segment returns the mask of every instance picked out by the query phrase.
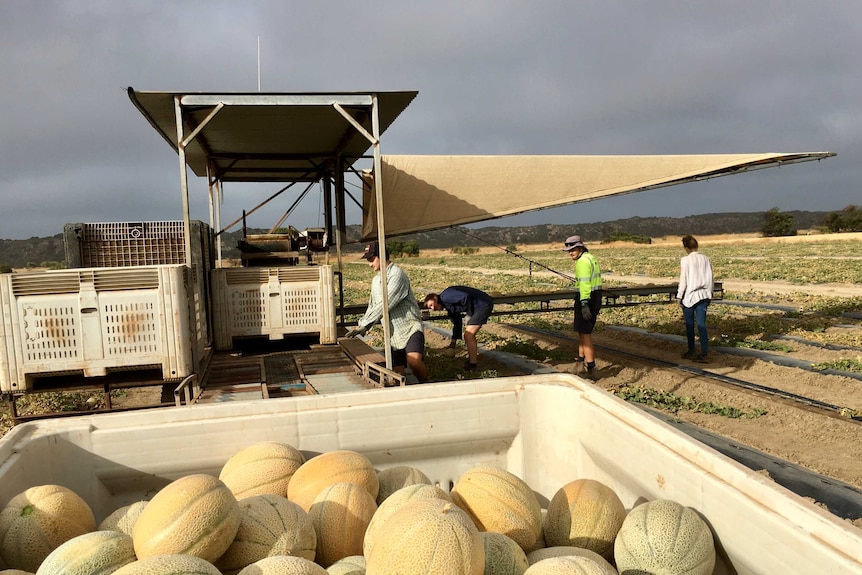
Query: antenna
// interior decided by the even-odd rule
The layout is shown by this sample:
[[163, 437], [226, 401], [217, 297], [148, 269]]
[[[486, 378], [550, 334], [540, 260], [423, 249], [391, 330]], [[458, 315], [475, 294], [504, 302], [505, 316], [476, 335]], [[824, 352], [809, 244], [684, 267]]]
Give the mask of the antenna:
[[260, 63], [260, 37], [258, 34], [257, 41], [257, 61], [258, 83], [258, 91], [261, 92], [261, 86]]

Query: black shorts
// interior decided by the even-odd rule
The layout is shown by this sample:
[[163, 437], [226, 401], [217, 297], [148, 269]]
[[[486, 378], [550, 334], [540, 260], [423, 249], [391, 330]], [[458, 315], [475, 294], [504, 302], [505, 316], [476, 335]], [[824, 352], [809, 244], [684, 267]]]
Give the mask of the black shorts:
[[470, 315], [467, 321], [467, 325], [482, 325], [486, 324], [493, 310], [493, 303], [489, 301], [488, 305], [476, 306], [472, 315]]
[[405, 349], [391, 349], [392, 355], [393, 367], [403, 367], [407, 365], [407, 353], [419, 353], [424, 355], [425, 341], [424, 332], [420, 330], [412, 334], [408, 340]]
[[589, 307], [592, 312], [592, 319], [588, 321], [584, 319], [581, 313], [581, 303], [579, 299], [575, 299], [574, 320], [574, 330], [580, 334], [591, 334], [596, 323], [597, 317], [601, 308], [602, 300], [601, 290], [593, 291], [590, 298]]

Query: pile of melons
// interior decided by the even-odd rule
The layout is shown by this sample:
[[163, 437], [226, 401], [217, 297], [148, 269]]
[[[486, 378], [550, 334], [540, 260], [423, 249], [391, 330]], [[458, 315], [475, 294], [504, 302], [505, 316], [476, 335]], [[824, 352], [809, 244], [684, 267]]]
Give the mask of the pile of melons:
[[615, 491], [593, 479], [576, 479], [560, 487], [544, 511], [532, 489], [508, 470], [476, 465], [462, 475], [448, 494], [418, 469], [402, 466], [376, 471], [367, 456], [347, 450], [324, 453], [308, 460], [294, 447], [276, 442], [260, 442], [243, 449], [228, 460], [217, 477], [194, 473], [171, 482], [147, 501], [117, 509], [97, 525], [89, 505], [72, 491], [57, 485], [34, 486], [12, 499], [0, 513], [0, 575], [511, 575], [712, 574], [716, 558], [712, 532], [696, 512], [667, 499], [640, 504], [627, 513]]

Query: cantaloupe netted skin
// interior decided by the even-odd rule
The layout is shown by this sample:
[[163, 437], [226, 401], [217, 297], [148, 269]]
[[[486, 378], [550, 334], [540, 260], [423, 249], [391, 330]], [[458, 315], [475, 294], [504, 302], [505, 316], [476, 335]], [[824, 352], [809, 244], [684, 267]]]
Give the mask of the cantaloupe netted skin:
[[363, 553], [363, 541], [366, 530], [377, 508], [375, 499], [361, 486], [351, 483], [337, 483], [327, 487], [317, 495], [310, 509], [309, 514], [317, 536], [317, 551], [315, 562], [326, 568], [338, 560], [349, 556]]
[[228, 460], [220, 471], [219, 477], [234, 494], [237, 499], [264, 494], [273, 494], [287, 497], [287, 487], [294, 472], [306, 461], [300, 450], [286, 444], [268, 441], [255, 443], [239, 451]]
[[41, 563], [51, 552], [69, 539], [95, 530], [96, 524], [91, 508], [82, 498], [72, 491], [59, 485], [43, 485], [30, 488], [12, 498], [0, 514], [0, 554], [8, 567], [35, 573]]
[[223, 482], [212, 476], [204, 474], [194, 474], [179, 478], [163, 488], [149, 501], [136, 522], [132, 534], [136, 555], [141, 559], [157, 555], [185, 554], [202, 558], [212, 563], [226, 551], [237, 532], [242, 516], [237, 500]]
[[462, 510], [453, 504], [440, 499], [422, 499], [410, 502], [400, 508], [383, 526], [379, 532], [375, 543], [366, 556], [367, 566], [365, 575], [410, 575], [423, 574], [446, 575], [483, 575], [485, 558], [483, 541], [477, 528], [470, 517]]
[[218, 569], [206, 560], [189, 555], [176, 554], [172, 555], [158, 555], [142, 559], [126, 565], [116, 571], [111, 575], [222, 575]]
[[467, 512], [481, 531], [491, 531], [505, 534], [517, 542], [525, 552], [533, 551], [542, 529], [542, 512], [539, 502], [531, 488], [521, 479], [508, 471], [488, 466], [476, 466], [466, 471], [455, 484], [450, 494], [452, 501]]
[[61, 545], [46, 557], [38, 569], [35, 575], [110, 575], [119, 568], [136, 560], [132, 539], [129, 535], [118, 531], [94, 531], [71, 539]]
[[140, 501], [135, 503], [118, 508], [104, 519], [98, 526], [98, 530], [106, 531], [109, 530], [116, 530], [131, 535], [134, 527], [134, 525], [147, 503], [146, 501]]
[[36, 575], [31, 572], [14, 569], [5, 569], [0, 571], [0, 575]]
[[366, 531], [363, 546], [363, 553], [367, 553], [372, 545], [377, 533], [384, 523], [403, 505], [413, 500], [434, 498], [451, 501], [448, 494], [437, 486], [420, 484], [414, 484], [402, 488], [396, 491], [379, 506], [373, 516]]
[[225, 553], [214, 564], [226, 575], [232, 575], [243, 568], [269, 556], [286, 555], [301, 557], [313, 561], [315, 557], [317, 540], [315, 530], [309, 515], [296, 504], [281, 496], [266, 494], [245, 498], [239, 501], [242, 518], [237, 534]]
[[359, 485], [366, 489], [375, 501], [379, 490], [379, 484], [377, 473], [369, 459], [360, 453], [348, 450], [339, 450], [321, 454], [306, 461], [292, 476], [288, 485], [288, 498], [301, 506], [304, 510], [308, 511], [316, 496], [325, 488], [336, 483], [347, 482]]
[[259, 561], [251, 565], [240, 571], [238, 575], [327, 575], [327, 571], [317, 564], [302, 558], [285, 556], [279, 556], [277, 557], [270, 557]]
[[608, 559], [612, 558], [614, 541], [626, 515], [625, 506], [613, 490], [601, 482], [591, 479], [578, 479], [567, 484], [560, 488], [551, 499], [543, 521], [544, 538], [547, 546], [570, 546], [590, 549]]
[[530, 566], [525, 573], [525, 575], [618, 575], [617, 571], [602, 559], [602, 563], [598, 563], [587, 557], [581, 556], [562, 556], [542, 560]]
[[713, 573], [716, 557], [713, 536], [709, 527], [694, 510], [671, 500], [655, 500], [637, 506], [629, 512], [621, 528], [614, 545], [614, 555], [619, 573], [628, 571], [633, 573], [646, 572], [658, 575], [709, 575]]
[[384, 500], [393, 493], [406, 486], [420, 484], [431, 485], [432, 481], [420, 469], [410, 466], [395, 466], [378, 472], [379, 489], [376, 501], [379, 507]]
[[555, 557], [576, 556], [585, 557], [603, 565], [607, 568], [613, 570], [613, 566], [607, 560], [597, 553], [588, 549], [569, 546], [553, 546], [535, 550], [527, 554], [528, 563], [532, 565], [546, 559]]
[[366, 561], [364, 555], [356, 555], [344, 558], [334, 563], [327, 568], [326, 571], [328, 575], [366, 575]]
[[484, 575], [523, 575], [529, 566], [526, 554], [516, 542], [506, 535], [492, 532], [481, 532], [485, 554], [485, 564]]

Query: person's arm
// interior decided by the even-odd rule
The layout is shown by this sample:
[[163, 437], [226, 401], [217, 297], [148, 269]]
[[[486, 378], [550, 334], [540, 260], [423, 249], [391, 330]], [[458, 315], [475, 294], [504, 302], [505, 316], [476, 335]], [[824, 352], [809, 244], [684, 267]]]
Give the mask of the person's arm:
[[678, 287], [677, 295], [677, 299], [682, 300], [685, 294], [686, 288], [687, 264], [688, 264], [687, 257], [683, 257], [680, 261], [680, 277]]
[[710, 260], [705, 257], [706, 271], [706, 289], [708, 293], [708, 298], [711, 300], [713, 296], [714, 280], [713, 272]]
[[360, 329], [366, 329], [381, 319], [383, 314], [382, 295], [382, 290], [380, 286], [379, 278], [375, 277], [372, 282], [369, 302], [365, 313], [362, 318], [358, 321], [357, 326]]
[[452, 341], [456, 341], [461, 339], [463, 334], [463, 317], [461, 313], [455, 312], [449, 312], [449, 317], [453, 324], [452, 336], [451, 337]]
[[590, 262], [586, 257], [582, 256], [575, 262], [575, 273], [577, 280], [580, 299], [581, 302], [589, 302], [591, 293], [590, 285], [591, 286], [592, 267]]
[[453, 324], [452, 337], [450, 338], [454, 341], [461, 339], [463, 334], [463, 314], [466, 308], [467, 294], [455, 287], [451, 287], [442, 291], [438, 296], [438, 300], [447, 312], [449, 317]]

